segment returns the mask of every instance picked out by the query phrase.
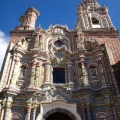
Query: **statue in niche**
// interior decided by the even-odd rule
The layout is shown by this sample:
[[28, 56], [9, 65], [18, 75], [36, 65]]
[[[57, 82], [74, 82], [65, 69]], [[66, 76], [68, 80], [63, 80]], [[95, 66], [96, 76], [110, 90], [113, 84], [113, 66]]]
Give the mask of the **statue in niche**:
[[98, 76], [97, 75], [96, 67], [95, 66], [91, 66], [90, 68], [91, 72], [91, 76], [94, 77]]
[[20, 74], [21, 77], [25, 77], [26, 71], [26, 66], [22, 65], [21, 67]]
[[101, 64], [99, 64], [100, 73], [103, 74], [103, 68]]
[[82, 69], [82, 74], [86, 74], [86, 70], [84, 66]]

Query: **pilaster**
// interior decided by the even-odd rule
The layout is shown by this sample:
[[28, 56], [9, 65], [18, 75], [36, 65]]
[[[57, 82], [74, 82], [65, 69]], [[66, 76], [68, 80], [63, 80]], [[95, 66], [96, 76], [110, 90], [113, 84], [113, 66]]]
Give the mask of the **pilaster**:
[[35, 73], [36, 65], [36, 61], [34, 60], [32, 61], [30, 67], [31, 65], [30, 70], [30, 83], [29, 88], [34, 88], [34, 83]]
[[4, 116], [3, 120], [10, 120], [11, 118], [11, 104], [13, 100], [11, 96], [8, 96], [5, 107], [4, 112]]
[[68, 72], [68, 78], [69, 84], [68, 82], [69, 86], [69, 89], [73, 89], [74, 88], [73, 75], [73, 63], [71, 62], [67, 62]]
[[19, 57], [13, 60], [14, 61], [13, 64], [14, 64], [13, 71], [10, 84], [10, 88], [16, 88], [16, 82], [18, 75], [19, 66], [20, 58]]
[[50, 62], [46, 62], [45, 65], [45, 80], [44, 87], [45, 89], [49, 89], [50, 81], [49, 76], [50, 78]]

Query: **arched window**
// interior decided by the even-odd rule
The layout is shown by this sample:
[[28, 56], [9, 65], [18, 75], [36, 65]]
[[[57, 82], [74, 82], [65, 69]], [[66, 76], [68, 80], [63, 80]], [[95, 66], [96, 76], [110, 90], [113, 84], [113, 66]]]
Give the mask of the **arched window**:
[[21, 118], [19, 114], [15, 113], [12, 115], [12, 120], [21, 120]]
[[92, 23], [95, 24], [99, 24], [99, 20], [94, 17], [92, 19]]
[[93, 13], [91, 17], [92, 28], [102, 28], [101, 18], [99, 14]]

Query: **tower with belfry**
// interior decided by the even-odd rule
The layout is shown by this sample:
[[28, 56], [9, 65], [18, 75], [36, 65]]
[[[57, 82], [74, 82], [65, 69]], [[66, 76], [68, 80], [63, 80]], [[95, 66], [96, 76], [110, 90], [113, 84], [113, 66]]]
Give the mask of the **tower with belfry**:
[[54, 25], [50, 25], [48, 29], [44, 30], [41, 26], [35, 27], [35, 23], [37, 18], [40, 14], [36, 9], [32, 7], [28, 8], [26, 12], [19, 18], [20, 24], [15, 29], [10, 31], [10, 39], [6, 53], [1, 71], [0, 86], [0, 120], [120, 120], [120, 96], [119, 92], [120, 86], [120, 64], [119, 60], [120, 56], [119, 47], [120, 49], [120, 43], [118, 37], [119, 32], [116, 29], [111, 20], [106, 6], [102, 6], [95, 0], [84, 0], [78, 5], [77, 12], [77, 21], [75, 26], [73, 30], [70, 30], [67, 25], [62, 25], [58, 24]]

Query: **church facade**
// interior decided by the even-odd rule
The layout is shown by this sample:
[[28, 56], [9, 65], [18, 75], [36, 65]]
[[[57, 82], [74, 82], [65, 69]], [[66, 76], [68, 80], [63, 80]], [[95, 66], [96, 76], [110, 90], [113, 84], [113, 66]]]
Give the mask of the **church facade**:
[[77, 22], [75, 26], [74, 30], [70, 30], [66, 25], [64, 26], [59, 24], [52, 26], [51, 24], [48, 29], [44, 30], [41, 26], [34, 28], [36, 20], [40, 13], [36, 9], [31, 7], [26, 11], [24, 15], [20, 17], [20, 25], [15, 28], [16, 29], [10, 31], [10, 39], [3, 64], [1, 72], [0, 85], [0, 120], [120, 120], [120, 110], [119, 81], [119, 66], [118, 68], [120, 54], [119, 52], [120, 44], [118, 38], [118, 32], [112, 23], [112, 22], [108, 13], [108, 9], [106, 6], [102, 6], [95, 0], [84, 0], [78, 5], [77, 12]]

